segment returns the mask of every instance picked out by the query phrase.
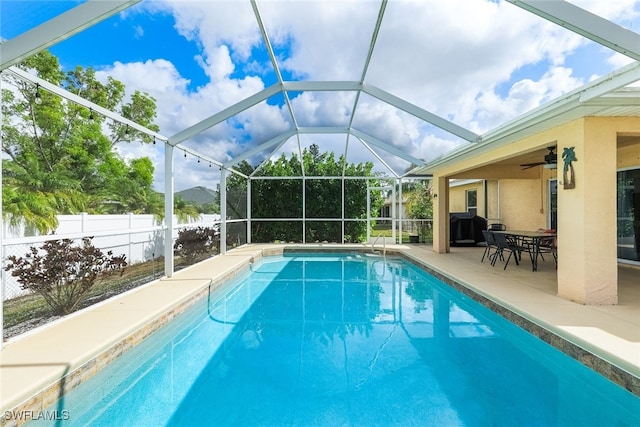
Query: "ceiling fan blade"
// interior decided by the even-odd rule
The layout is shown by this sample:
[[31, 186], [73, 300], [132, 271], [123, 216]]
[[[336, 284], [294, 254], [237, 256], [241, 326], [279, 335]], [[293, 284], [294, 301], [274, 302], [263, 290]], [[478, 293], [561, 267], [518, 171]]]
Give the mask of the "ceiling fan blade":
[[545, 162], [537, 162], [533, 163], [521, 164], [522, 170], [524, 170], [535, 167], [541, 165], [545, 164]]

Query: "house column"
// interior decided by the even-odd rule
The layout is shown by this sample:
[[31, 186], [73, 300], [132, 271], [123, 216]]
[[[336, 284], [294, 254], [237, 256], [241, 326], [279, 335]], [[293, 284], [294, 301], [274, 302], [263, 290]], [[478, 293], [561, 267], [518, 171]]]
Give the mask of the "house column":
[[434, 175], [433, 180], [434, 197], [433, 200], [433, 251], [439, 253], [445, 253], [450, 252], [449, 229], [449, 179], [446, 177], [442, 177]]
[[[558, 139], [558, 296], [583, 304], [596, 305], [617, 304], [616, 187], [616, 132], [614, 127], [605, 121], [594, 118], [577, 121], [573, 132]], [[568, 189], [564, 186], [570, 181], [570, 167], [565, 175], [564, 170], [565, 164], [562, 157], [564, 150], [573, 146], [576, 160], [572, 164], [575, 177], [575, 188]]]

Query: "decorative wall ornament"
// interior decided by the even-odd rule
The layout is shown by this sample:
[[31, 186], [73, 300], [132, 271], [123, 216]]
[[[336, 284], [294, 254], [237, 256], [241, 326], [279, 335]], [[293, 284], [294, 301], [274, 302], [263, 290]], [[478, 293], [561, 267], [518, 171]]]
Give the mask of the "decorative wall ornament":
[[575, 147], [565, 147], [562, 154], [562, 158], [564, 162], [563, 171], [563, 183], [564, 189], [571, 189], [575, 188], [575, 178], [574, 169], [572, 163], [573, 161], [577, 161], [574, 150]]

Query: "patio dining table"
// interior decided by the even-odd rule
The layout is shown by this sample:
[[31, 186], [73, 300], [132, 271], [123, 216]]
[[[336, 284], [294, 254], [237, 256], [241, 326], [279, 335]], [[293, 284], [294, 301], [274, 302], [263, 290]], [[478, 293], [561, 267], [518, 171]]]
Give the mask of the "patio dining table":
[[537, 267], [538, 257], [541, 253], [541, 244], [549, 239], [553, 239], [556, 237], [556, 233], [540, 231], [512, 230], [505, 230], [503, 231], [492, 231], [492, 233], [509, 235], [515, 238], [525, 246], [529, 248], [530, 257], [532, 262], [532, 270], [537, 272]]

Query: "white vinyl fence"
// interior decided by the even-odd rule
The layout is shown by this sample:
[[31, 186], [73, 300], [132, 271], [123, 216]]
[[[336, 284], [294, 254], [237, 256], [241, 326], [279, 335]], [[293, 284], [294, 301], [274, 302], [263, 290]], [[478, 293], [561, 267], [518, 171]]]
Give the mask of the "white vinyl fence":
[[[59, 225], [54, 234], [22, 237], [24, 230], [10, 228], [5, 224], [3, 247], [3, 258], [2, 269], [7, 265], [7, 258], [12, 255], [23, 256], [29, 251], [30, 247], [41, 247], [45, 241], [61, 239], [69, 239], [78, 240], [84, 237], [93, 237], [92, 244], [105, 252], [112, 251], [114, 255], [124, 254], [129, 265], [149, 261], [164, 255], [164, 225], [158, 225], [154, 215], [136, 215], [132, 214], [116, 215], [89, 215], [84, 213], [77, 215], [58, 215]], [[219, 227], [221, 216], [216, 214], [202, 214], [197, 221], [176, 225], [173, 240], [177, 238], [179, 230], [185, 228], [208, 227]], [[14, 298], [25, 293], [10, 272], [3, 271], [3, 300]]]

